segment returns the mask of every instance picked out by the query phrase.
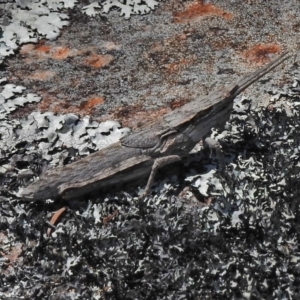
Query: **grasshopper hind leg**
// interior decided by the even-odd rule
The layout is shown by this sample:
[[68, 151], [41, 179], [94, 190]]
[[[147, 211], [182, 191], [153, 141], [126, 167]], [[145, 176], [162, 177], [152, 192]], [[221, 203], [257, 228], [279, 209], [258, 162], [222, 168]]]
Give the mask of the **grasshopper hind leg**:
[[164, 157], [156, 158], [152, 166], [151, 172], [146, 186], [143, 193], [142, 194], [139, 198], [139, 201], [142, 201], [149, 193], [152, 185], [154, 181], [154, 179], [158, 169], [163, 167], [164, 166], [178, 161], [181, 160], [180, 156], [176, 155], [171, 155]]

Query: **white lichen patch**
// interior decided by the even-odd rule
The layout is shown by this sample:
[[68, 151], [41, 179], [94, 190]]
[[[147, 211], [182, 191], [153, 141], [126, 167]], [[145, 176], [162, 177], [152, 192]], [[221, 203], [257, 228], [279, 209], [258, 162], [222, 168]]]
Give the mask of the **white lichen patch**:
[[[32, 93], [23, 93], [26, 89], [25, 87], [12, 84], [6, 84], [2, 87], [2, 89], [0, 85], [0, 120], [4, 120], [8, 114], [15, 110], [19, 107], [23, 106], [27, 103], [39, 102], [42, 98], [37, 95]], [[7, 80], [3, 79], [0, 83], [0, 84], [5, 82]]]
[[0, 36], [0, 64], [5, 57], [12, 54], [22, 44], [31, 42], [36, 43], [40, 38], [56, 39], [58, 36], [62, 27], [69, 24], [69, 16], [61, 11], [66, 8], [73, 8], [77, 1], [75, 0], [58, 1], [50, 0], [23, 1], [18, 0], [6, 3], [0, 3], [0, 8], [4, 13], [2, 17], [0, 17], [0, 29], [2, 33]]
[[73, 114], [61, 115], [56, 115], [50, 112], [48, 113], [33, 112], [24, 120], [10, 122], [6, 121], [0, 123], [0, 127], [2, 134], [6, 133], [5, 138], [0, 140], [0, 149], [14, 149], [16, 145], [23, 142], [35, 146], [27, 148], [27, 154], [33, 151], [37, 151], [46, 159], [50, 161], [52, 165], [57, 165], [59, 161], [59, 155], [53, 155], [53, 152], [61, 152], [61, 149], [69, 149], [69, 154], [77, 153], [82, 156], [103, 148], [118, 141], [121, 137], [125, 135], [129, 132], [129, 128], [122, 128], [118, 122], [108, 121], [101, 123], [91, 121], [89, 117], [81, 119], [77, 116]]
[[83, 7], [83, 11], [90, 16], [94, 16], [101, 13], [109, 13], [113, 9], [118, 9], [120, 12], [120, 16], [124, 16], [125, 19], [130, 19], [131, 15], [142, 14], [146, 14], [155, 9], [159, 2], [154, 0], [101, 0], [93, 2], [89, 5]]

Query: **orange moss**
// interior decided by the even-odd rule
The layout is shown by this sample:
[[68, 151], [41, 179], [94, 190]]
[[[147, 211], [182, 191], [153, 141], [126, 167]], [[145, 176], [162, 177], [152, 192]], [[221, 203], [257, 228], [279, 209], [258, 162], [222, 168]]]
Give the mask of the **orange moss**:
[[204, 3], [200, 0], [200, 1], [195, 2], [187, 6], [185, 10], [181, 12], [174, 12], [173, 15], [174, 19], [173, 20], [174, 23], [183, 23], [192, 21], [200, 17], [212, 15], [219, 16], [227, 20], [233, 19], [232, 18], [232, 14], [226, 12], [214, 5], [210, 3]]
[[51, 48], [49, 45], [42, 45], [38, 44], [35, 48], [35, 49], [37, 52], [48, 53], [50, 52]]
[[103, 55], [93, 54], [84, 60], [84, 64], [93, 68], [100, 68], [104, 66], [109, 64], [113, 59], [113, 56], [111, 55]]
[[28, 77], [29, 78], [34, 80], [38, 80], [43, 81], [47, 80], [55, 76], [55, 72], [49, 71], [42, 71], [40, 72], [36, 72]]
[[45, 41], [40, 41], [37, 45], [32, 44], [28, 44], [21, 46], [20, 51], [22, 55], [26, 56], [26, 63], [30, 63], [37, 58], [41, 60], [45, 60], [46, 59], [51, 58], [55, 60], [62, 60], [70, 56], [76, 56], [81, 54], [83, 52], [76, 49], [72, 50], [65, 46], [53, 47], [50, 45], [45, 45]]
[[174, 73], [191, 65], [192, 65], [193, 61], [192, 59], [181, 59], [177, 62], [175, 62], [168, 64], [167, 64], [164, 66], [167, 70], [170, 73]]
[[249, 61], [258, 64], [263, 64], [268, 61], [270, 60], [269, 54], [276, 54], [280, 52], [281, 51], [281, 47], [277, 44], [272, 43], [274, 44], [269, 43], [271, 44], [261, 44], [255, 45], [248, 49], [242, 52], [242, 56]]
[[82, 110], [89, 111], [94, 108], [97, 104], [102, 104], [104, 101], [105, 100], [101, 97], [93, 97], [88, 99], [87, 100], [82, 102], [78, 107], [81, 111]]
[[55, 49], [54, 47], [52, 54], [52, 58], [56, 60], [62, 60], [68, 57], [71, 53], [70, 54], [70, 49], [66, 47], [56, 47]]
[[44, 112], [47, 111], [53, 111], [53, 112], [58, 114], [69, 113], [75, 113], [80, 115], [84, 115], [91, 114], [91, 112], [95, 107], [95, 106], [103, 103], [104, 102], [104, 98], [100, 96], [96, 96], [90, 97], [82, 102], [81, 104], [77, 105], [72, 105], [67, 102], [67, 100], [61, 100], [49, 95], [50, 94], [43, 93], [39, 93], [41, 94], [43, 98], [39, 105], [38, 109]]
[[[36, 45], [31, 44], [23, 45], [20, 50], [20, 53], [24, 56], [26, 64], [30, 64], [38, 59], [39, 60], [53, 59], [56, 60], [63, 60], [69, 57], [73, 57], [81, 55], [90, 52], [89, 56], [83, 59], [83, 64], [93, 68], [97, 69], [109, 64], [114, 58], [112, 55], [101, 55], [94, 53], [95, 49], [93, 48], [85, 48], [81, 50], [75, 49], [71, 49], [66, 46], [58, 46], [54, 47], [51, 45], [46, 45], [44, 41], [42, 41]], [[107, 48], [112, 49], [120, 47], [112, 43], [107, 43]]]

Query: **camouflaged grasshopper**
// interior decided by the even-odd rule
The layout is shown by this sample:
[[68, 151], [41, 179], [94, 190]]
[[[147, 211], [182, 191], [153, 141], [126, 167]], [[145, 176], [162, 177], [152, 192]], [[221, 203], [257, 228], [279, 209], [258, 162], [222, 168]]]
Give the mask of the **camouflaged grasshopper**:
[[104, 189], [139, 179], [150, 174], [144, 195], [148, 193], [157, 170], [161, 167], [179, 160], [188, 154], [204, 135], [213, 127], [224, 124], [231, 114], [234, 98], [253, 83], [279, 65], [289, 57], [288, 53], [284, 53], [277, 58], [258, 70], [244, 77], [237, 82], [215, 91], [206, 96], [202, 97], [166, 114], [157, 120], [124, 137], [120, 141], [71, 164], [48, 171], [42, 178], [26, 187], [19, 195], [22, 199], [31, 201], [57, 198], [61, 197], [67, 199], [78, 197], [96, 190]]

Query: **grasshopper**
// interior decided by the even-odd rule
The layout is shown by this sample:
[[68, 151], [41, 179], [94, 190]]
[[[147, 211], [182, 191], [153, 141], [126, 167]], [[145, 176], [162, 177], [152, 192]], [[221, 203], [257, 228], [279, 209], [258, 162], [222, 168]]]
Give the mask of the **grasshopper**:
[[229, 118], [235, 97], [263, 76], [279, 65], [289, 57], [289, 53], [284, 53], [265, 66], [246, 76], [234, 83], [184, 105], [177, 109], [166, 114], [157, 120], [144, 126], [124, 137], [119, 141], [82, 159], [65, 166], [47, 171], [43, 177], [27, 186], [19, 195], [22, 199], [31, 201], [60, 198], [71, 199], [98, 190], [104, 189], [139, 179], [150, 174], [143, 196], [149, 192], [157, 170], [161, 167], [179, 160], [188, 154], [201, 139], [208, 133], [211, 128], [224, 124]]

